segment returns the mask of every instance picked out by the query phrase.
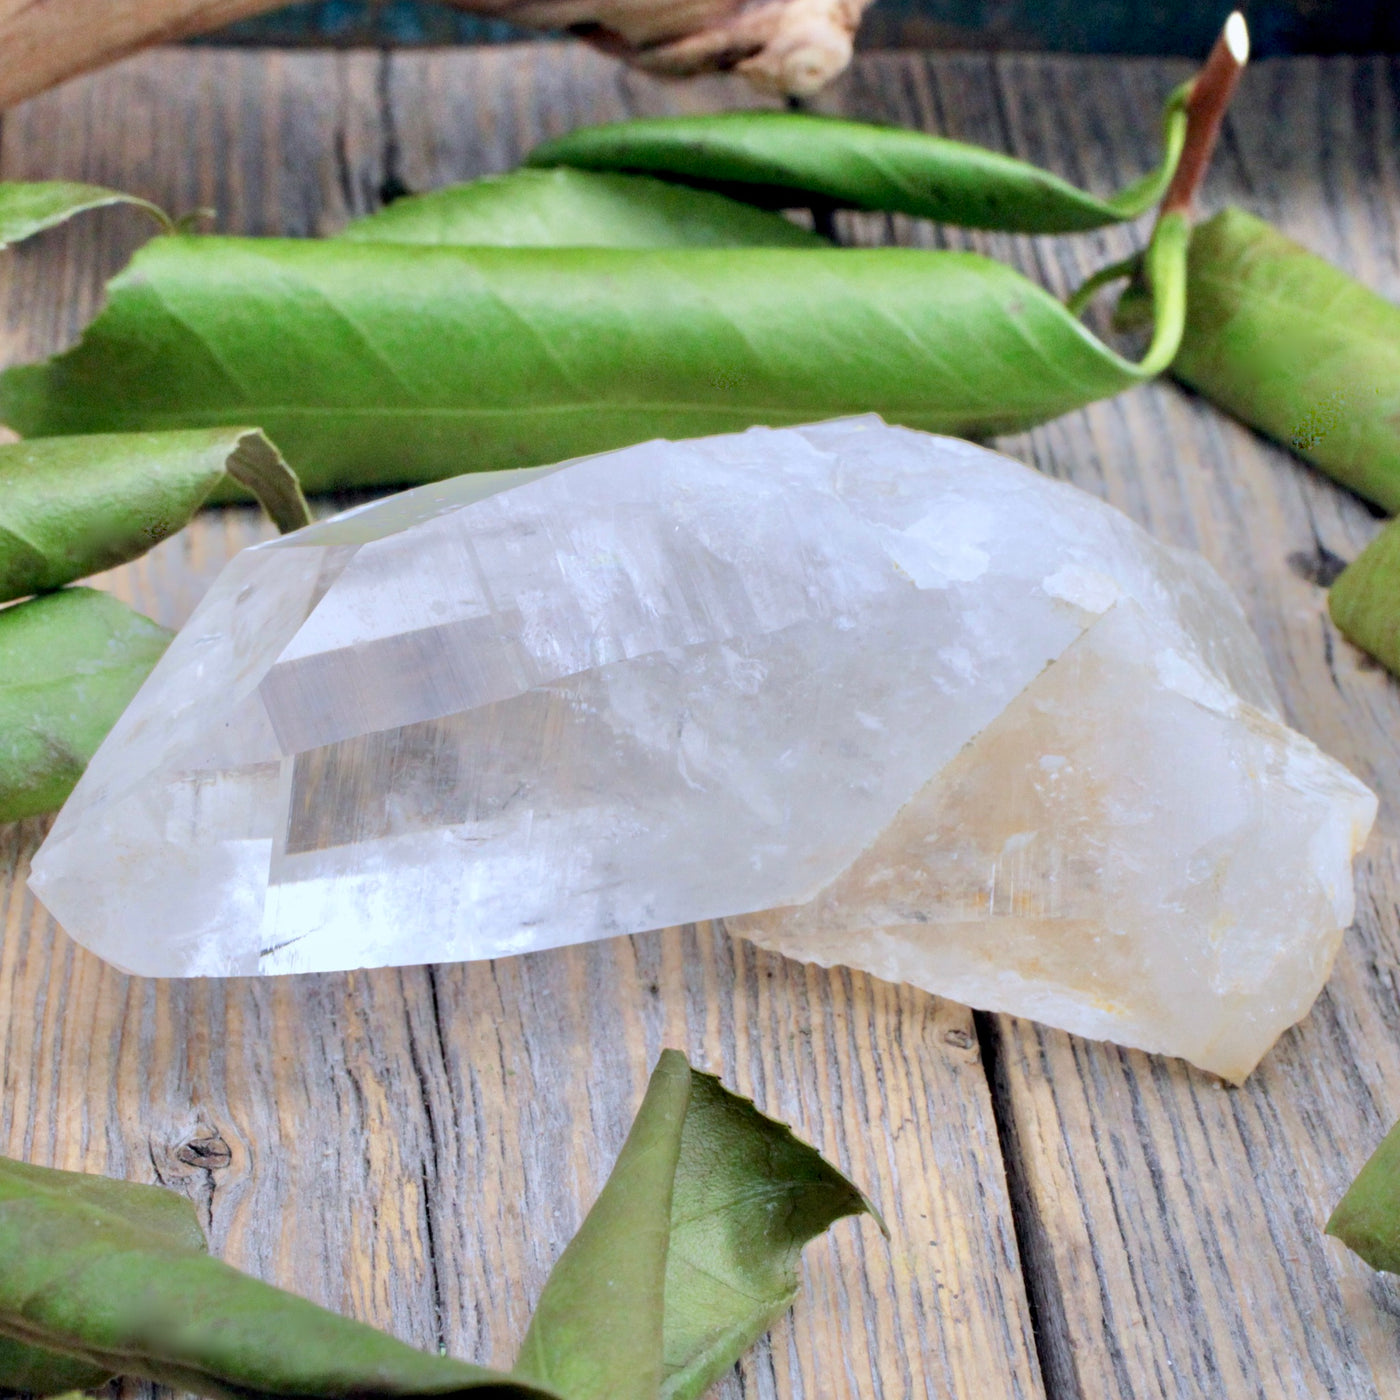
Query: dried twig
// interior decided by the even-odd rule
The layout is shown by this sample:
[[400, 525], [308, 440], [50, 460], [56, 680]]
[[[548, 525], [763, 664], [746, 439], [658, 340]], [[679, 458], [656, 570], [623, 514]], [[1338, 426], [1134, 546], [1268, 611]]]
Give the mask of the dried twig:
[[[764, 89], [795, 94], [812, 93], [847, 66], [858, 21], [871, 0], [449, 0], [459, 8], [535, 28], [568, 30], [646, 70], [676, 76], [727, 69], [739, 70]], [[11, 106], [62, 81], [152, 45], [171, 42], [277, 8], [282, 0], [57, 0], [0, 0], [0, 108]]]

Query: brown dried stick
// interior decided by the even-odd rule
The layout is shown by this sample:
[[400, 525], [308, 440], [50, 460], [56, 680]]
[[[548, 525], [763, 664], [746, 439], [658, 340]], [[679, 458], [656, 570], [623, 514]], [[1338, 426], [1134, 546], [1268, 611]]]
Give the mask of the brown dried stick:
[[[768, 91], [811, 94], [847, 66], [858, 19], [871, 0], [450, 0], [459, 8], [536, 28], [568, 30], [644, 69], [673, 77], [734, 68]], [[146, 47], [213, 30], [234, 21], [278, 8], [286, 0], [0, 0], [0, 108], [8, 107], [62, 81]]]
[[141, 48], [187, 37], [275, 7], [277, 0], [0, 0], [0, 108], [8, 107], [77, 74], [101, 66]]

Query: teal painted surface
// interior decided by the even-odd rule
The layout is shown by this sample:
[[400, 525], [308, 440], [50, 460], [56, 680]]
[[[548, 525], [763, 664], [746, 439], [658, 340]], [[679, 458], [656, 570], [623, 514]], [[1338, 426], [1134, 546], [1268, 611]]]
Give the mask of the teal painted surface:
[[[1228, 0], [880, 0], [868, 16], [861, 40], [868, 44], [1014, 48], [1052, 51], [1200, 55], [1206, 51], [1230, 7]], [[234, 26], [202, 41], [220, 43], [405, 45], [500, 42], [529, 36], [509, 24], [469, 16], [432, 0], [323, 0], [300, 4]], [[1258, 56], [1292, 53], [1400, 52], [1400, 0], [1253, 0], [1245, 5]]]
[[320, 0], [316, 3], [293, 4], [264, 16], [237, 23], [215, 34], [202, 37], [194, 42], [285, 45], [304, 44], [337, 45], [409, 45], [505, 42], [532, 36], [508, 23], [475, 17], [433, 0]]

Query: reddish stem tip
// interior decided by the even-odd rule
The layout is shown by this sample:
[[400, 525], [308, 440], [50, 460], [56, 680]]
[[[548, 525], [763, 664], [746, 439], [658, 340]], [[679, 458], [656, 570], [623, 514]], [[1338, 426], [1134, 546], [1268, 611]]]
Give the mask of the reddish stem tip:
[[1162, 203], [1161, 213], [1181, 212], [1189, 213], [1210, 162], [1221, 124], [1249, 55], [1249, 33], [1243, 14], [1237, 11], [1231, 14], [1204, 65], [1192, 85], [1187, 102], [1187, 132], [1180, 162]]

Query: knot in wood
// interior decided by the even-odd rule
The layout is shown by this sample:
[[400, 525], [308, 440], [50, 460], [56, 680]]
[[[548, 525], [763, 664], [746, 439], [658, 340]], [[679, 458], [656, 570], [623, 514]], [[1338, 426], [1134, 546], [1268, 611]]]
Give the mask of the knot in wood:
[[232, 1157], [231, 1149], [224, 1139], [214, 1131], [206, 1135], [193, 1138], [178, 1149], [175, 1155], [179, 1161], [189, 1166], [210, 1170], [226, 1169], [231, 1163]]

